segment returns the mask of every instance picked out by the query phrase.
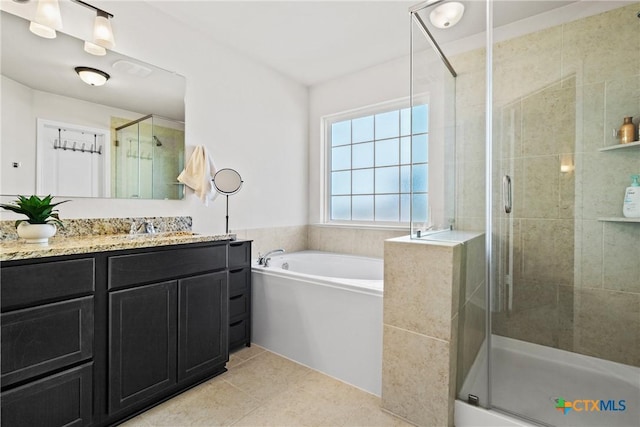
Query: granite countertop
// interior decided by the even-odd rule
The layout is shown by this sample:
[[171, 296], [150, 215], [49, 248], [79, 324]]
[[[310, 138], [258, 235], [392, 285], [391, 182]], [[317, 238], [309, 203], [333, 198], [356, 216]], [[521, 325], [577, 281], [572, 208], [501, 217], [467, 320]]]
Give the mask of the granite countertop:
[[0, 261], [18, 260], [57, 256], [138, 248], [215, 241], [234, 240], [236, 236], [232, 234], [214, 235], [196, 234], [189, 231], [176, 231], [152, 234], [138, 234], [134, 235], [122, 234], [93, 235], [69, 237], [59, 236], [50, 238], [48, 244], [31, 244], [20, 240], [0, 241]]

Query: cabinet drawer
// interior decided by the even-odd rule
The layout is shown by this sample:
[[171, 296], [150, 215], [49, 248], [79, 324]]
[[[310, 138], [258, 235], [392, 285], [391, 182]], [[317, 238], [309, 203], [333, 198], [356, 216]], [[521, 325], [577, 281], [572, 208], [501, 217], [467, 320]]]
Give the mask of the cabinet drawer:
[[85, 297], [68, 301], [49, 304], [33, 308], [14, 311], [1, 315], [1, 381], [4, 386], [92, 357], [94, 316], [93, 297]]
[[243, 293], [247, 292], [250, 282], [251, 276], [251, 270], [248, 266], [247, 268], [238, 269], [229, 271], [229, 296], [233, 297]]
[[92, 364], [90, 363], [42, 379], [25, 385], [1, 394], [1, 423], [2, 427], [45, 426], [55, 427], [62, 426], [83, 426], [91, 424], [92, 418]]
[[249, 299], [246, 294], [242, 294], [229, 298], [229, 319], [233, 320], [238, 317], [248, 314], [249, 310]]
[[243, 319], [238, 321], [231, 323], [229, 327], [229, 348], [231, 349], [249, 343], [250, 338], [249, 333], [250, 319]]
[[185, 247], [178, 249], [148, 252], [110, 257], [108, 261], [109, 289], [113, 289], [130, 285], [162, 281], [173, 278], [226, 268], [226, 244], [220, 244], [215, 246], [201, 247]]
[[0, 272], [0, 279], [2, 283], [2, 290], [1, 307], [3, 311], [13, 308], [26, 306], [57, 299], [90, 293], [94, 291], [94, 258], [89, 258], [73, 260], [39, 263], [15, 266], [8, 266], [2, 265]]
[[243, 266], [250, 265], [251, 261], [251, 241], [243, 241], [241, 242], [235, 241], [229, 243], [229, 268], [239, 267]]

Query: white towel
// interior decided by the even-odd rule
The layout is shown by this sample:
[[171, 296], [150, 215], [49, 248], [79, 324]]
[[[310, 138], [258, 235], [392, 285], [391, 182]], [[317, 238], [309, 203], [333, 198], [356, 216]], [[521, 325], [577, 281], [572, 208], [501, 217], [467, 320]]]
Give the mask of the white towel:
[[198, 144], [195, 148], [186, 165], [184, 170], [178, 175], [177, 180], [194, 190], [196, 196], [207, 206], [209, 201], [214, 199], [218, 194], [213, 185], [212, 179], [216, 172], [216, 168], [213, 161], [206, 148]]

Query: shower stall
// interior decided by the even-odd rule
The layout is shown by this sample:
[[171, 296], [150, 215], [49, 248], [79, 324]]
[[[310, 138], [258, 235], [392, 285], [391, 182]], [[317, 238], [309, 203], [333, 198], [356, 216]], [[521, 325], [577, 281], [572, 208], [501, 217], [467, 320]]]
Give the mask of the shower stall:
[[[172, 199], [182, 199], [184, 192], [183, 186], [175, 180], [184, 165], [184, 123], [159, 117], [155, 115], [148, 115], [139, 119], [114, 126], [115, 130], [113, 165], [112, 195], [119, 198]], [[114, 117], [113, 121], [120, 122], [125, 121]]]
[[[442, 142], [443, 192], [441, 215], [434, 210], [421, 214], [435, 219], [427, 226], [412, 220], [412, 238], [438, 239], [426, 230], [433, 224], [486, 233], [486, 273], [476, 288], [460, 289], [460, 314], [457, 320], [456, 423], [458, 427], [495, 413], [505, 417], [499, 425], [595, 426], [637, 426], [640, 419], [640, 218], [625, 218], [622, 214], [623, 195], [632, 175], [640, 173], [640, 143], [621, 144], [617, 131], [629, 115], [638, 128], [640, 113], [640, 2], [567, 2], [541, 16], [520, 16], [515, 24], [505, 25], [504, 17], [523, 10], [536, 10], [535, 2], [482, 1], [465, 3], [466, 15], [455, 29], [440, 30], [430, 25], [429, 14], [444, 1], [432, 0], [412, 8], [412, 98], [424, 96], [424, 85], [438, 73], [444, 97], [442, 111], [455, 117], [455, 126], [443, 125], [445, 138], [430, 138]], [[446, 43], [446, 32], [456, 30], [466, 45]], [[475, 22], [485, 22], [480, 35], [464, 27]], [[439, 56], [449, 62], [434, 63]]]

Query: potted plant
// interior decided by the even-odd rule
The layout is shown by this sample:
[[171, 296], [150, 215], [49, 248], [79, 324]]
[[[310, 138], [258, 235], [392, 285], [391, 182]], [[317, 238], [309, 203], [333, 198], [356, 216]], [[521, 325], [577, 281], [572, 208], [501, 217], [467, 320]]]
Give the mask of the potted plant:
[[56, 203], [51, 203], [53, 198], [51, 195], [41, 198], [35, 195], [28, 197], [19, 195], [17, 199], [11, 204], [0, 204], [0, 207], [27, 216], [27, 220], [21, 219], [16, 221], [15, 224], [17, 230], [18, 236], [25, 239], [29, 243], [47, 243], [49, 237], [52, 237], [57, 231], [56, 225], [63, 227], [63, 224], [59, 217], [57, 209], [53, 209], [58, 205], [69, 200]]

